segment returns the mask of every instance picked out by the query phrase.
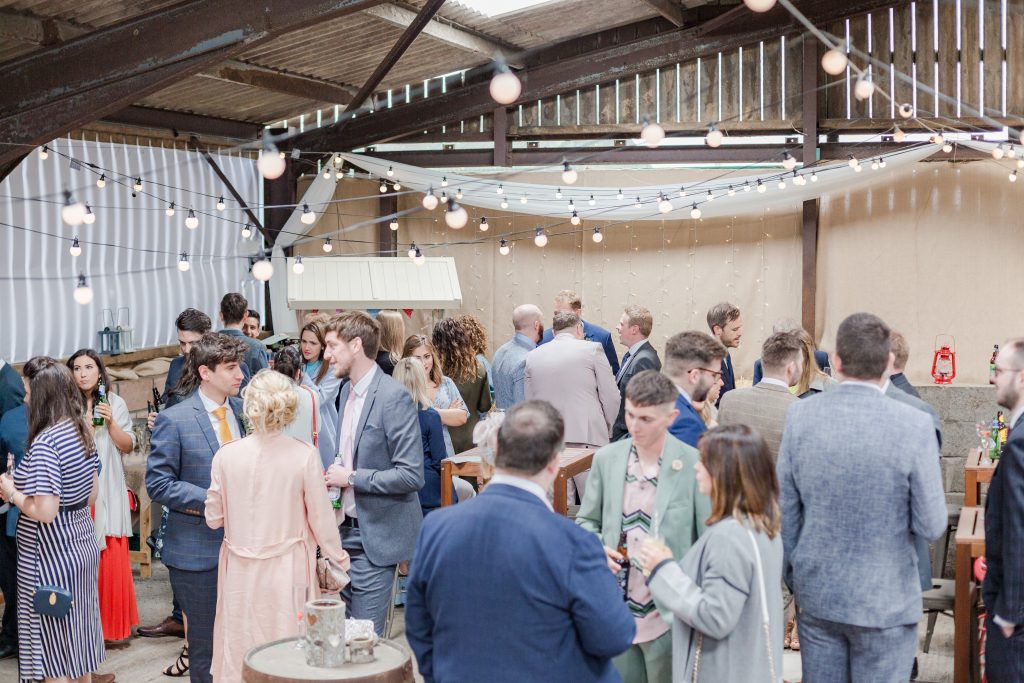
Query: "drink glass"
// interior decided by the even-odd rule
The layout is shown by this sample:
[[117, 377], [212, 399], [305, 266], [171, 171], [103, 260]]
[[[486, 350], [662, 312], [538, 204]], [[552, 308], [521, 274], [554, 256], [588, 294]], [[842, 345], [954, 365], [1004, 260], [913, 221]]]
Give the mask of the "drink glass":
[[[308, 584], [297, 584], [293, 586], [293, 603], [297, 617], [297, 621], [302, 627], [305, 614], [305, 606], [309, 598], [309, 589]], [[301, 634], [296, 643], [295, 648], [300, 650], [305, 648], [305, 636]]]

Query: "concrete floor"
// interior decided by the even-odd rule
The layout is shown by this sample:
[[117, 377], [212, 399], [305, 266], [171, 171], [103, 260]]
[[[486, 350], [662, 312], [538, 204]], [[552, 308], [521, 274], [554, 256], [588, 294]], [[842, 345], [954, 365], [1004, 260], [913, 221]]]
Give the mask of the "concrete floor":
[[[121, 683], [168, 683], [174, 679], [163, 676], [160, 671], [176, 659], [183, 641], [175, 638], [132, 638], [130, 648], [108, 652], [107, 660], [100, 671], [117, 673], [117, 681]], [[953, 626], [951, 618], [940, 615], [932, 642], [930, 654], [919, 654], [921, 683], [951, 683], [953, 663], [952, 656]], [[142, 580], [136, 576], [136, 588], [141, 624], [148, 625], [159, 623], [170, 611], [170, 589], [165, 566], [155, 563], [152, 580]], [[787, 651], [784, 656], [784, 676], [787, 681], [798, 681], [800, 676], [800, 654]], [[0, 681], [17, 681], [17, 662], [13, 659], [0, 661]], [[404, 634], [404, 614], [398, 608], [392, 634], [394, 639], [406, 645]], [[921, 622], [920, 631], [922, 644], [925, 630], [925, 620]], [[423, 680], [417, 675], [417, 681]]]

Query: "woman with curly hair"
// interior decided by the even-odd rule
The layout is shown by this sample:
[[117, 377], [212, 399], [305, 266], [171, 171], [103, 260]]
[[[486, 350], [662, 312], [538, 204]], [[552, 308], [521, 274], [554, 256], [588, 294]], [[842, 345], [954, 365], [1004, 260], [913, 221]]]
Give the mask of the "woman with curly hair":
[[493, 402], [494, 392], [492, 374], [492, 366], [486, 355], [489, 349], [489, 342], [487, 332], [482, 323], [474, 316], [470, 314], [463, 314], [456, 318], [465, 328], [469, 336], [477, 359], [485, 367], [488, 383], [488, 388]]
[[454, 382], [469, 411], [469, 416], [465, 424], [450, 430], [452, 442], [456, 454], [473, 448], [472, 433], [479, 419], [491, 409], [492, 403], [488, 382], [488, 374], [484, 366], [477, 358], [477, 350], [469, 327], [465, 323], [463, 318], [447, 318], [440, 321], [433, 330], [432, 338], [441, 366]]

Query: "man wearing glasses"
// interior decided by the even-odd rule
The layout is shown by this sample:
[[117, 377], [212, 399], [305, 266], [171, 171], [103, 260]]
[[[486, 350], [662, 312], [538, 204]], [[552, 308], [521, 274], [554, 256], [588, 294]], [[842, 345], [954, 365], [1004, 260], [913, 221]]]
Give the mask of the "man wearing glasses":
[[697, 331], [686, 331], [675, 335], [667, 341], [665, 349], [666, 357], [663, 371], [673, 381], [679, 393], [676, 403], [679, 414], [668, 429], [669, 433], [690, 446], [696, 447], [700, 437], [706, 430], [705, 424], [691, 403], [703, 401], [714, 386], [722, 383], [722, 373], [720, 369], [727, 352], [725, 346], [711, 335]]

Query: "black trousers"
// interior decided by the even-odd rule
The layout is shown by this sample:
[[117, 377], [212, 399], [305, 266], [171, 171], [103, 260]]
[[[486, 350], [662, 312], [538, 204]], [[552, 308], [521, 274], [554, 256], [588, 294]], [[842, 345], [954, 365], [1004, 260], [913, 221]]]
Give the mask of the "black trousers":
[[986, 678], [991, 683], [1018, 683], [1024, 679], [1024, 627], [1018, 626], [1012, 636], [1008, 639], [1003, 635], [1001, 627], [995, 624], [990, 615], [987, 621], [985, 661]]
[[2, 513], [0, 517], [0, 590], [4, 597], [4, 610], [2, 620], [0, 624], [0, 644], [7, 644], [17, 646], [17, 605], [16, 588], [17, 550], [15, 537], [6, 535], [6, 529], [8, 513]]

